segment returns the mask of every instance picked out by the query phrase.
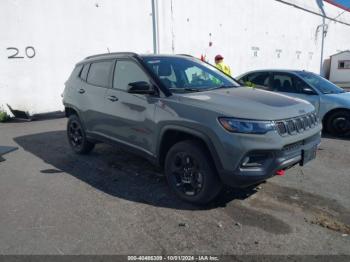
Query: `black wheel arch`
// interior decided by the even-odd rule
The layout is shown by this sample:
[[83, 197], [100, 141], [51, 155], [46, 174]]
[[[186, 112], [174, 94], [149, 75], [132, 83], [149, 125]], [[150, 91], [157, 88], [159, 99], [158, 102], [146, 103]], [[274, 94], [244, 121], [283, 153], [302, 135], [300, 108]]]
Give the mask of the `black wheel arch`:
[[172, 146], [177, 143], [181, 141], [188, 140], [195, 140], [201, 143], [210, 155], [210, 156], [214, 163], [216, 170], [222, 170], [222, 165], [219, 156], [212, 142], [208, 136], [200, 131], [180, 126], [167, 126], [162, 129], [159, 138], [157, 148], [157, 162], [160, 167], [164, 167], [164, 164], [167, 153]]
[[84, 120], [81, 116], [80, 111], [78, 108], [73, 105], [69, 104], [64, 104], [65, 108], [65, 115], [68, 119], [72, 114], [77, 115], [83, 127], [87, 133], [88, 136], [88, 130], [86, 130], [86, 126], [84, 122]]
[[66, 104], [64, 105], [65, 107], [65, 115], [68, 119], [69, 117], [69, 116], [74, 114], [78, 116], [80, 118], [79, 110], [74, 106], [70, 104]]

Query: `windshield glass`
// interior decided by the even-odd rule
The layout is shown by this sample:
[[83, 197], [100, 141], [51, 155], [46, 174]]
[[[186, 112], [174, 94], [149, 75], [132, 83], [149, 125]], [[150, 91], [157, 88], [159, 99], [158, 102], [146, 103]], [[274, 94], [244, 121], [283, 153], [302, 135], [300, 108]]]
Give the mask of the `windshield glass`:
[[144, 57], [143, 59], [148, 67], [158, 76], [160, 80], [167, 88], [173, 92], [181, 93], [188, 92], [198, 92], [221, 88], [226, 88], [239, 87], [238, 83], [214, 67], [201, 61], [189, 58], [179, 57]]
[[313, 73], [307, 72], [298, 72], [297, 74], [301, 77], [309, 84], [324, 94], [336, 94], [345, 92], [343, 89], [337, 86], [324, 78]]

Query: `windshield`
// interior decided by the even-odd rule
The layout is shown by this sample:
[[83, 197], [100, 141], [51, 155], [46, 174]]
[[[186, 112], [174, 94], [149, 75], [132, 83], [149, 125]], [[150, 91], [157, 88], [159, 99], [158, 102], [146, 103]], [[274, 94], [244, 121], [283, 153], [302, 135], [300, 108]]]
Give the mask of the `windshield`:
[[324, 78], [313, 73], [307, 72], [298, 72], [297, 74], [301, 77], [309, 84], [324, 94], [333, 94], [344, 93], [345, 91], [341, 88], [332, 83]]
[[211, 90], [221, 88], [226, 88], [239, 87], [238, 83], [214, 67], [201, 61], [182, 57], [144, 57], [143, 59], [148, 67], [158, 76], [160, 80], [167, 88], [173, 92], [181, 93], [188, 92], [197, 92]]

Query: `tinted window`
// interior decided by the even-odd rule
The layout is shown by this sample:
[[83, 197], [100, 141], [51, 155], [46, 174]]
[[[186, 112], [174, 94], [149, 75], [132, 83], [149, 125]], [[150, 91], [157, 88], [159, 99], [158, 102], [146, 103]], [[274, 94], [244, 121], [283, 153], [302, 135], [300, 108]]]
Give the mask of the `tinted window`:
[[114, 88], [116, 89], [127, 90], [129, 82], [130, 83], [142, 81], [149, 83], [149, 80], [147, 76], [137, 64], [131, 61], [124, 60], [120, 60], [119, 62], [118, 60], [115, 69], [113, 87]]
[[93, 85], [104, 87], [109, 87], [110, 75], [112, 67], [114, 63], [111, 59], [110, 61], [106, 61], [96, 62], [91, 64], [87, 79], [87, 82]]
[[[297, 89], [299, 93], [304, 93], [303, 89], [306, 88], [311, 89], [313, 88], [309, 86], [311, 85], [308, 85], [305, 81], [300, 78], [296, 77], [293, 77], [294, 85], [296, 89]], [[317, 94], [316, 91], [315, 94]]]
[[195, 92], [204, 91], [209, 89], [226, 88], [236, 87], [239, 86], [235, 81], [214, 67], [206, 63], [201, 62], [200, 60], [181, 57], [143, 57], [149, 69], [153, 71], [158, 77], [165, 87], [174, 92]]
[[275, 91], [282, 92], [295, 93], [299, 93], [299, 89], [298, 91], [294, 84], [294, 76], [290, 74], [284, 73], [276, 73], [273, 75], [272, 82], [272, 89]]
[[245, 80], [246, 84], [246, 85], [251, 86], [258, 88], [265, 89], [269, 89], [269, 78], [270, 74], [267, 72], [256, 72], [258, 73], [253, 73], [248, 75]]
[[85, 82], [87, 79], [88, 72], [89, 70], [90, 64], [85, 64], [82, 71], [81, 70], [80, 78], [84, 80]]
[[82, 65], [79, 65], [75, 67], [72, 72], [69, 78], [69, 80], [73, 79], [74, 78], [78, 77], [78, 76], [82, 69]]

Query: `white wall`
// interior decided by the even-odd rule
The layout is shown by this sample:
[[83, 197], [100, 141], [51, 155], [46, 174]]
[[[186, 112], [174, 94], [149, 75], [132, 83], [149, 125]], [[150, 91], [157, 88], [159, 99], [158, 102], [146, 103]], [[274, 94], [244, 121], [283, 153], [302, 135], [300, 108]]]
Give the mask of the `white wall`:
[[[14, 108], [27, 111], [31, 113], [48, 112], [62, 109], [61, 96], [64, 84], [76, 63], [89, 55], [107, 52], [107, 47], [112, 51], [118, 51], [153, 52], [151, 2], [146, 0], [24, 0], [0, 0], [0, 105], [7, 103]], [[32, 59], [25, 57], [25, 50], [26, 46], [33, 46], [37, 54]], [[7, 50], [8, 46], [18, 48], [20, 56], [24, 56], [24, 58], [11, 59], [7, 58], [15, 51]], [[31, 57], [32, 50], [28, 50]]]
[[[230, 65], [235, 76], [250, 70], [266, 68], [304, 69], [320, 73], [321, 32], [316, 32], [318, 25], [322, 24], [322, 17], [304, 11], [273, 0], [217, 0], [163, 0], [160, 7], [161, 21], [162, 21], [160, 30], [161, 44], [160, 48], [162, 52], [189, 53], [199, 57], [202, 53], [206, 54], [209, 61], [213, 63], [214, 56], [219, 53], [226, 57], [226, 62]], [[326, 38], [324, 59], [341, 50], [349, 49], [350, 41], [350, 27], [337, 23], [327, 21], [329, 25], [328, 34]], [[289, 2], [318, 13], [322, 13], [316, 0], [287, 0]], [[335, 17], [344, 11], [325, 2], [324, 9], [327, 16]], [[338, 19], [350, 23], [350, 13], [346, 12]], [[259, 48], [258, 56], [254, 58], [254, 47]], [[279, 59], [277, 56], [277, 50], [281, 51]], [[209, 41], [213, 41], [213, 46], [209, 47]], [[298, 51], [302, 52], [298, 59]]]
[[[0, 105], [7, 103], [17, 109], [37, 113], [59, 110], [62, 108], [60, 95], [74, 64], [88, 55], [110, 51], [131, 51], [145, 53], [153, 52], [151, 0], [0, 0]], [[159, 0], [160, 49], [161, 53], [187, 53], [198, 57], [205, 53], [211, 63], [217, 53], [223, 54], [236, 76], [248, 70], [263, 68], [285, 68], [306, 69], [319, 73], [320, 59], [320, 33], [316, 33], [317, 26], [322, 23], [322, 17], [317, 16], [273, 0]], [[350, 37], [350, 27], [338, 23], [330, 22], [325, 44], [325, 58], [339, 51], [349, 49]], [[287, 0], [310, 10], [321, 13], [316, 0]], [[326, 3], [324, 7], [326, 15], [337, 17], [343, 10]], [[25, 57], [25, 49], [33, 45], [37, 54], [32, 58]], [[17, 47], [22, 58], [12, 59], [7, 58], [14, 52], [9, 47]], [[340, 20], [350, 23], [350, 12], [339, 17]], [[257, 57], [253, 56], [253, 47], [259, 48]], [[281, 50], [280, 58], [277, 58], [277, 50]], [[32, 50], [28, 50], [28, 56], [32, 55]], [[209, 48], [209, 40], [214, 44]], [[301, 52], [298, 60], [297, 51]]]
[[350, 69], [338, 69], [338, 62], [342, 60], [349, 60], [350, 62], [350, 50], [349, 52], [345, 52], [337, 55], [332, 56], [331, 63], [330, 80], [337, 83], [346, 83], [350, 84]]

